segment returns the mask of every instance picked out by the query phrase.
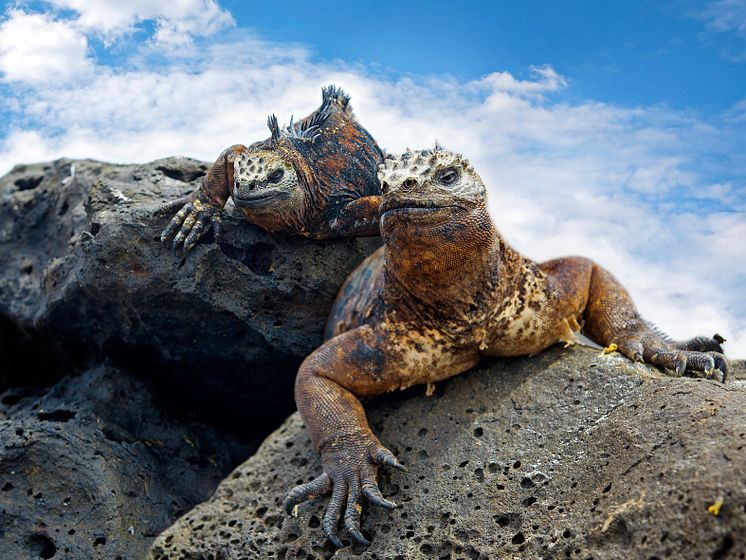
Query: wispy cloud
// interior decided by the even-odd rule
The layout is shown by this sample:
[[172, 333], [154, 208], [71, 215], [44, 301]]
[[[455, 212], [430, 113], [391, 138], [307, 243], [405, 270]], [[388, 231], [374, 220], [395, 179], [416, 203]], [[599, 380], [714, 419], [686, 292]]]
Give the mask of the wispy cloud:
[[733, 32], [746, 37], [746, 2], [743, 0], [718, 0], [708, 5], [700, 11], [699, 16], [705, 21], [706, 27], [709, 31], [720, 32]]
[[720, 48], [720, 55], [730, 61], [739, 63], [746, 61], [746, 0], [716, 0], [709, 3], [701, 9], [693, 13], [694, 17], [703, 21], [706, 34], [731, 36], [731, 44]]
[[[314, 62], [302, 47], [265, 42], [238, 31], [220, 40], [202, 41], [187, 57], [166, 51], [154, 65], [139, 51], [136, 64], [116, 68], [98, 64], [94, 73], [77, 72], [72, 82], [49, 81], [6, 85], [10, 121], [5, 137], [0, 140], [0, 174], [16, 163], [61, 157], [90, 157], [110, 161], [145, 161], [178, 153], [212, 161], [225, 146], [266, 137], [265, 116], [272, 111], [285, 120], [311, 111], [318, 102], [320, 85], [335, 83], [350, 91], [358, 117], [388, 151], [397, 152], [407, 147], [429, 146], [436, 138], [449, 148], [461, 151], [473, 162], [489, 186], [492, 212], [500, 229], [515, 246], [531, 257], [542, 259], [568, 254], [583, 254], [599, 260], [628, 286], [643, 313], [677, 338], [719, 332], [728, 338], [731, 354], [746, 357], [746, 302], [741, 298], [746, 276], [746, 173], [742, 158], [746, 144], [742, 107], [707, 123], [690, 113], [655, 107], [624, 108], [597, 101], [569, 102], [569, 83], [550, 66], [535, 67], [527, 80], [497, 71], [474, 81], [435, 76], [407, 76], [375, 73], [363, 65]], [[122, 17], [121, 30], [144, 16], [139, 12], [135, 19]]]

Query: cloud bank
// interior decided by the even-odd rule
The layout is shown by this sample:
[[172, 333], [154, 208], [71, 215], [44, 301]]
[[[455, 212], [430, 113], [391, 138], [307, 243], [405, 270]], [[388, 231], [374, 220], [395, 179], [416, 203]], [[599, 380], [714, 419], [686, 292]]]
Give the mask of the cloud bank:
[[[376, 72], [367, 66], [314, 61], [303, 47], [267, 42], [230, 27], [233, 19], [213, 2], [184, 0], [182, 13], [159, 8], [160, 3], [126, 3], [132, 8], [103, 23], [109, 1], [54, 0], [53, 4], [73, 11], [69, 18], [10, 11], [0, 29], [0, 87], [8, 120], [0, 138], [0, 174], [17, 163], [69, 157], [138, 163], [179, 153], [211, 161], [227, 146], [266, 138], [265, 117], [272, 112], [284, 121], [307, 114], [320, 102], [320, 86], [334, 82], [349, 91], [358, 117], [388, 152], [431, 145], [435, 140], [468, 156], [489, 186], [492, 214], [505, 237], [526, 255], [539, 260], [570, 254], [590, 256], [610, 270], [628, 287], [643, 314], [677, 339], [718, 332], [727, 337], [729, 355], [746, 358], [746, 302], [741, 298], [746, 281], [746, 138], [743, 103], [718, 119], [703, 121], [693, 114], [660, 107], [620, 107], [593, 100], [570, 102], [571, 85], [549, 65], [527, 69], [525, 77], [499, 71], [465, 82], [441, 76], [410, 76]], [[45, 33], [65, 47], [53, 65], [37, 64], [31, 73], [12, 61], [25, 56], [11, 39], [21, 25], [43, 25], [57, 34]], [[124, 63], [115, 67], [99, 62], [84, 41], [122, 41], [146, 18], [157, 22]], [[201, 6], [212, 26], [183, 23]], [[174, 50], [171, 31], [182, 39], [198, 47]], [[29, 39], [23, 52], [37, 53], [43, 47]], [[199, 39], [222, 28], [220, 39]]]

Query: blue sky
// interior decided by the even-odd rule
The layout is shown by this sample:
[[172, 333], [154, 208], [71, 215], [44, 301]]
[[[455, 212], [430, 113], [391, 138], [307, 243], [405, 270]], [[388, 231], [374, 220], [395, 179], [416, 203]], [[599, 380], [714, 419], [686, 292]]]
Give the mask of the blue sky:
[[723, 111], [741, 99], [746, 88], [746, 39], [743, 34], [706, 29], [707, 14], [702, 2], [626, 0], [622, 3], [585, 0], [530, 2], [513, 0], [500, 2], [462, 1], [456, 9], [452, 2], [427, 1], [354, 3], [338, 1], [324, 2], [321, 10], [315, 2], [288, 1], [257, 9], [257, 4], [238, 1], [223, 2], [241, 27], [256, 29], [263, 37], [279, 42], [291, 40], [309, 45], [315, 59], [338, 59], [380, 66], [381, 70], [419, 74], [449, 74], [462, 79], [473, 79], [498, 69], [525, 76], [530, 65], [550, 64], [572, 83], [571, 97], [600, 99], [625, 105], [662, 104], [682, 109], [693, 108], [710, 115]]
[[516, 247], [536, 259], [583, 253], [607, 267], [629, 288], [643, 313], [677, 338], [719, 331], [728, 338], [731, 355], [746, 357], [746, 108], [746, 0], [665, 1], [470, 2], [344, 3], [130, 0], [6, 1], [0, 20], [0, 174], [18, 163], [65, 157], [87, 157], [117, 162], [143, 161], [178, 154], [212, 161], [222, 149], [237, 142], [248, 143], [266, 136], [265, 117], [272, 111], [283, 121], [309, 113], [319, 102], [321, 85], [336, 83], [349, 91], [358, 118], [389, 152], [431, 145], [435, 139], [469, 157], [489, 186], [491, 210], [499, 228]]

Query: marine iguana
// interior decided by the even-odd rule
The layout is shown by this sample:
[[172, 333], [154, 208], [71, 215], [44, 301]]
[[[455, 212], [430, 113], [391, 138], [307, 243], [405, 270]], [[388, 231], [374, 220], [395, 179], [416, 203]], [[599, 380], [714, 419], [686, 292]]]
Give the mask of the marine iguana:
[[295, 124], [291, 116], [290, 125], [281, 129], [274, 114], [268, 118], [269, 138], [249, 146], [235, 145], [223, 151], [204, 177], [202, 184], [195, 193], [162, 206], [155, 214], [162, 215], [181, 208], [162, 232], [161, 241], [188, 252], [211, 226], [219, 233], [221, 224], [221, 212], [230, 196], [243, 212], [247, 220], [270, 232], [281, 232], [318, 239], [378, 235], [379, 219], [380, 187], [377, 177], [377, 167], [383, 160], [383, 153], [371, 136], [355, 119], [347, 95], [334, 85], [322, 88], [322, 102], [320, 108]]
[[513, 356], [533, 354], [559, 341], [572, 342], [579, 331], [597, 343], [618, 350], [632, 360], [643, 361], [674, 372], [725, 379], [728, 366], [720, 345], [722, 337], [701, 337], [679, 343], [665, 340], [640, 317], [628, 293], [610, 273], [585, 257], [568, 257], [537, 263], [519, 254], [500, 237], [487, 211], [485, 186], [473, 167], [460, 156], [437, 148], [429, 151], [409, 152], [387, 161], [378, 174], [382, 185], [381, 226], [384, 246], [367, 258], [348, 278], [334, 303], [327, 327], [327, 341], [303, 362], [296, 377], [295, 401], [312, 440], [321, 455], [323, 473], [314, 480], [290, 490], [283, 507], [290, 514], [299, 503], [332, 492], [322, 523], [324, 533], [335, 546], [342, 546], [336, 531], [340, 515], [351, 538], [360, 543], [368, 544], [360, 529], [363, 495], [370, 503], [393, 509], [396, 505], [383, 496], [377, 484], [378, 466], [403, 467], [371, 431], [359, 398], [446, 379], [475, 366], [482, 356]]

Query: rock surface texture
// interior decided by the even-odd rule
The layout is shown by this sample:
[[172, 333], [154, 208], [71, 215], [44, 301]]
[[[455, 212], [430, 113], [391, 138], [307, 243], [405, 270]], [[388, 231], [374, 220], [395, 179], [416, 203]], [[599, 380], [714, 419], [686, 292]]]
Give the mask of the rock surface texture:
[[10, 389], [0, 396], [0, 559], [143, 559], [154, 537], [184, 511], [208, 497], [221, 478], [245, 456], [249, 447], [200, 423], [168, 420], [157, 408], [145, 383], [121, 371], [99, 366], [79, 376], [67, 377], [49, 390]]
[[154, 217], [154, 211], [164, 202], [192, 192], [208, 166], [185, 158], [170, 158], [139, 166], [67, 160], [18, 167], [0, 179], [0, 500], [0, 558], [143, 559], [154, 537], [194, 504], [207, 498], [224, 476], [255, 449], [257, 444], [293, 410], [292, 385], [300, 361], [320, 343], [328, 310], [344, 278], [378, 243], [377, 239], [317, 242], [266, 235], [239, 216], [225, 215], [225, 235], [216, 243], [210, 234], [185, 259], [159, 242], [160, 232], [171, 216]]
[[366, 406], [372, 428], [408, 468], [408, 472], [379, 471], [383, 493], [400, 504], [394, 512], [367, 507], [362, 527], [373, 544], [366, 550], [345, 548], [335, 551], [324, 539], [320, 524], [326, 498], [301, 506], [297, 518], [286, 517], [280, 506], [287, 490], [320, 474], [320, 465], [297, 413], [266, 440], [257, 453], [222, 482], [214, 496], [185, 515], [155, 540], [150, 559], [300, 559], [323, 558], [412, 559], [577, 558], [581, 559], [746, 558], [746, 390], [740, 380], [726, 385], [710, 381], [662, 377], [657, 371], [615, 355], [600, 355], [598, 350], [578, 347], [566, 350], [555, 348], [534, 357], [495, 361], [440, 384], [433, 396], [426, 397], [424, 386], [369, 400]]
[[185, 259], [159, 242], [160, 232], [171, 216], [153, 217], [153, 212], [163, 203], [193, 191], [208, 167], [203, 163], [183, 158], [170, 158], [143, 165], [115, 165], [89, 161], [60, 160], [53, 163], [19, 166], [0, 180], [0, 340], [0, 387], [47, 382], [106, 356], [116, 364], [164, 385], [182, 404], [220, 415], [224, 425], [255, 431], [256, 423], [277, 426], [292, 409], [292, 383], [300, 361], [321, 342], [326, 315], [345, 276], [379, 243], [378, 238], [321, 242], [273, 237], [248, 224], [240, 215], [226, 215], [224, 235], [217, 245], [210, 234]]

